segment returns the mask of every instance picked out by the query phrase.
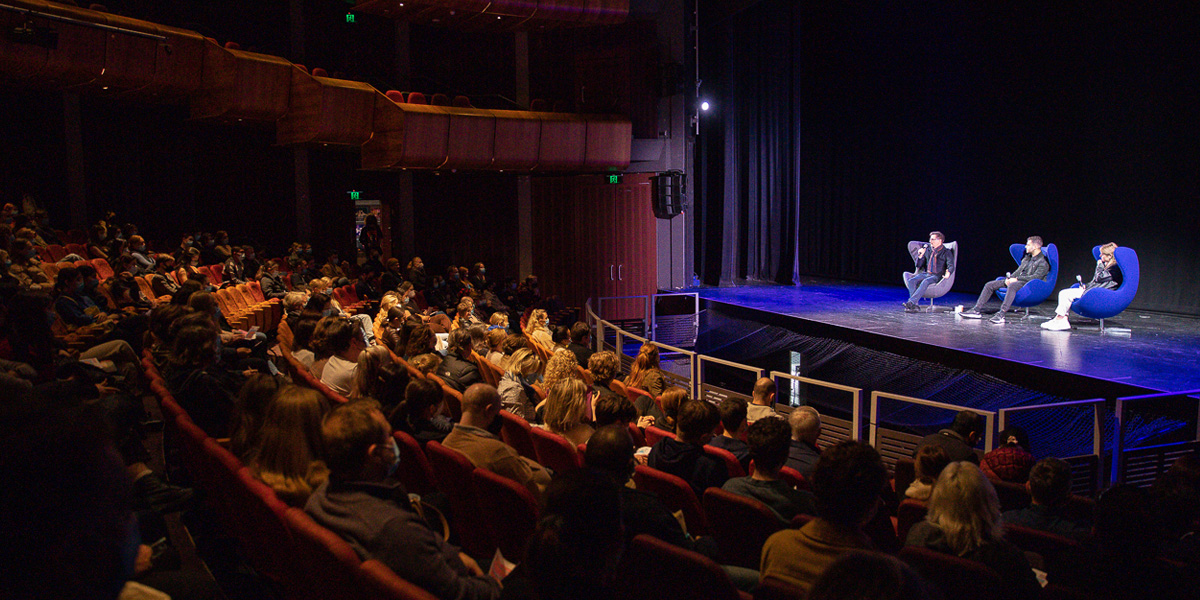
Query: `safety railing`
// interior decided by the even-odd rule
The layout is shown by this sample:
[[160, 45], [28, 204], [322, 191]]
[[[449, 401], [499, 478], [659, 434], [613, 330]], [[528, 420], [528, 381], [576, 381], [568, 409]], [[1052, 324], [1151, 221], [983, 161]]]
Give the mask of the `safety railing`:
[[703, 355], [698, 355], [696, 376], [695, 380], [697, 389], [696, 393], [693, 397], [718, 404], [728, 398], [740, 398], [749, 402], [751, 398], [749, 394], [739, 392], [711, 383], [707, 383], [706, 377], [709, 373], [709, 368], [714, 365], [719, 365], [739, 371], [743, 371], [751, 375], [749, 382], [743, 389], [750, 390], [758, 379], [765, 376], [765, 369]]
[[[813, 386], [824, 391], [832, 392], [828, 395], [837, 397], [848, 396], [848, 406], [846, 412], [851, 415], [851, 419], [847, 420], [824, 414], [821, 415], [821, 434], [819, 440], [822, 448], [847, 440], [861, 440], [862, 424], [862, 389], [789, 374], [773, 370], [769, 375], [776, 383], [776, 398], [785, 397], [778, 391], [783, 389], [784, 384], [793, 385]], [[781, 407], [776, 409], [782, 413], [790, 412], [791, 406], [786, 410]], [[809, 397], [806, 393], [805, 398]]]
[[[597, 331], [595, 349], [612, 351], [617, 355], [622, 372], [628, 372], [635, 357], [624, 352], [625, 344], [632, 340], [641, 344], [650, 343], [658, 348], [660, 355], [660, 364], [668, 386], [676, 386], [687, 390], [690, 397], [697, 398], [696, 378], [697, 366], [696, 361], [698, 355], [693, 351], [662, 343], [625, 331], [612, 323], [600, 318], [593, 312], [589, 301], [585, 306], [585, 319]], [[611, 337], [611, 345], [607, 340]]]
[[[1186, 391], [1117, 398], [1114, 409], [1115, 420], [1111, 475], [1110, 480], [1114, 483], [1128, 483], [1145, 487], [1168, 470], [1175, 460], [1200, 448], [1200, 399], [1200, 389]], [[1177, 401], [1197, 402], [1197, 429], [1188, 441], [1162, 444], [1145, 447], [1127, 449], [1128, 421], [1127, 409], [1134, 405], [1143, 405], [1156, 401], [1162, 406], [1170, 406], [1162, 412], [1177, 412], [1179, 407], [1173, 406]]]
[[902, 457], [911, 457], [921, 437], [913, 434], [881, 427], [878, 420], [880, 399], [939, 409], [956, 413], [964, 410], [974, 412], [985, 418], [985, 430], [984, 451], [988, 452], [993, 448], [996, 417], [996, 412], [970, 407], [955, 405], [883, 392], [875, 391], [871, 393], [869, 420], [869, 443], [878, 450], [890, 468], [894, 468], [895, 461]]
[[1090, 409], [1092, 425], [1092, 453], [1063, 458], [1072, 468], [1072, 492], [1080, 495], [1091, 496], [1100, 488], [1103, 477], [1101, 470], [1101, 458], [1104, 446], [1103, 433], [1106, 399], [1094, 399], [1070, 401], [1057, 403], [1003, 408], [998, 411], [997, 427], [1002, 433], [1009, 425], [1013, 415], [1026, 415], [1044, 410], [1053, 409], [1059, 411], [1078, 409]]
[[[694, 346], [698, 337], [699, 327], [699, 293], [672, 293], [652, 295], [650, 305], [651, 310], [649, 336], [652, 340], [678, 346]], [[690, 312], [671, 312], [664, 314], [660, 310], [660, 304], [670, 304], [686, 298], [690, 298]]]

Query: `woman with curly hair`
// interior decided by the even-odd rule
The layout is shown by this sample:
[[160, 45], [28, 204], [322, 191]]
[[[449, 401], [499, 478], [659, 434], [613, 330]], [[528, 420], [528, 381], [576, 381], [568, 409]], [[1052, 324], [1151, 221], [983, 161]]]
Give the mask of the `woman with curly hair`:
[[571, 378], [578, 378], [578, 363], [573, 353], [564, 349], [560, 349], [552, 354], [545, 367], [545, 371], [543, 375], [542, 388], [547, 390], [559, 380]]
[[532, 340], [548, 351], [553, 350], [554, 344], [551, 331], [548, 326], [548, 316], [546, 311], [542, 309], [535, 309], [531, 313], [527, 321], [526, 331]]

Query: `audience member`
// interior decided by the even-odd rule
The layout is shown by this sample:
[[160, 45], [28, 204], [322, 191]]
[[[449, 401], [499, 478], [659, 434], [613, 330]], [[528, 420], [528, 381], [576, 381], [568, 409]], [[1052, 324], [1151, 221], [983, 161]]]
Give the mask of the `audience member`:
[[797, 490], [779, 479], [779, 472], [788, 458], [792, 432], [787, 423], [781, 419], [761, 419], [749, 428], [747, 435], [753, 471], [752, 475], [728, 480], [722, 487], [727, 491], [759, 500], [774, 512], [784, 522], [790, 522], [793, 517], [800, 514], [816, 515], [815, 498], [811, 492]]
[[448, 386], [462, 393], [472, 385], [483, 381], [482, 375], [471, 358], [472, 348], [472, 341], [470, 333], [465, 329], [459, 329], [452, 332], [449, 337], [448, 348], [438, 373]]
[[980, 461], [979, 456], [974, 449], [984, 435], [985, 422], [982, 416], [966, 409], [958, 413], [950, 427], [933, 434], [928, 435], [921, 439], [914, 451], [914, 458], [923, 446], [932, 444], [941, 446], [945, 451], [951, 462], [968, 461], [978, 465]]
[[325, 398], [314, 390], [293, 386], [285, 386], [278, 391], [268, 407], [255, 443], [249, 448], [244, 460], [246, 466], [253, 475], [273, 489], [278, 497], [287, 504], [303, 507], [314, 490], [327, 479], [329, 472], [324, 462], [324, 442], [321, 432], [321, 423], [327, 408]]
[[599, 398], [614, 396], [623, 396], [612, 390], [610, 385], [619, 373], [620, 364], [615, 354], [610, 351], [600, 351], [592, 354], [586, 365], [593, 378], [593, 392]]
[[650, 417], [654, 426], [675, 434], [677, 427], [676, 420], [680, 407], [689, 400], [688, 393], [685, 389], [678, 387], [669, 387], [663, 392], [657, 403], [651, 401], [643, 405], [643, 400], [648, 400], [647, 396], [641, 396], [634, 402], [639, 411], [639, 414]]
[[789, 455], [786, 465], [800, 472], [806, 479], [811, 478], [820, 454], [817, 444], [821, 431], [821, 418], [819, 412], [811, 406], [802, 406], [794, 409], [788, 416], [788, 420], [792, 433]]
[[533, 351], [527, 348], [521, 348], [514, 353], [507, 363], [508, 367], [499, 383], [498, 390], [502, 399], [504, 409], [531, 422], [535, 421], [535, 400], [539, 400], [539, 396], [533, 386], [537, 379], [538, 372], [541, 366], [541, 361]]
[[560, 380], [550, 387], [546, 403], [544, 420], [547, 430], [562, 436], [575, 446], [585, 443], [595, 430], [584, 421], [588, 407], [587, 402], [587, 385], [579, 379], [568, 378]]
[[268, 261], [262, 271], [258, 280], [264, 297], [269, 300], [285, 298], [289, 294], [284, 280], [284, 276], [281, 272], [282, 264], [278, 259], [273, 259]]
[[934, 445], [927, 445], [918, 450], [914, 463], [915, 477], [913, 481], [904, 492], [905, 497], [911, 499], [927, 503], [932, 492], [933, 487], [945, 466], [951, 462], [942, 446]]
[[189, 317], [181, 318], [177, 323], [182, 325], [176, 335], [170, 359], [171, 366], [167, 374], [167, 385], [176, 400], [196, 424], [210, 436], [216, 438], [228, 437], [228, 427], [238, 393], [250, 373], [236, 373], [223, 368], [217, 361], [218, 356], [219, 332], [204, 315], [196, 314], [194, 319]]
[[238, 392], [229, 428], [230, 434], [230, 451], [244, 462], [250, 449], [258, 445], [260, 432], [268, 409], [277, 392], [285, 385], [284, 377], [258, 373], [250, 376]]
[[394, 427], [411, 435], [421, 444], [432, 440], [442, 442], [452, 430], [454, 425], [445, 414], [444, 394], [439, 384], [427, 379], [414, 379], [406, 386], [403, 399], [389, 415], [389, 421]]
[[463, 395], [461, 419], [443, 441], [445, 446], [463, 453], [476, 467], [486, 469], [523, 485], [538, 498], [550, 478], [549, 473], [539, 464], [519, 455], [514, 449], [503, 442], [492, 430], [502, 406], [499, 394], [494, 388], [486, 384], [473, 384]]
[[292, 332], [292, 356], [307, 368], [312, 369], [316, 356], [312, 347], [312, 342], [320, 317], [318, 313], [307, 313], [299, 318], [291, 328]]
[[36, 258], [36, 249], [26, 240], [17, 240], [11, 244], [9, 251], [9, 259], [13, 263], [7, 267], [8, 273], [18, 281], [20, 287], [28, 291], [43, 292], [49, 292], [54, 286], [40, 266], [40, 262]]
[[1004, 522], [1048, 532], [1078, 540], [1086, 539], [1090, 534], [1091, 524], [1075, 520], [1067, 514], [1067, 503], [1070, 495], [1071, 477], [1070, 465], [1064, 461], [1051, 457], [1037, 462], [1029, 472], [1026, 484], [1031, 496], [1031, 504], [1028, 508], [1006, 511], [1002, 516]]
[[805, 600], [927, 600], [933, 597], [940, 597], [930, 591], [928, 586], [920, 576], [907, 565], [894, 557], [876, 552], [852, 551], [833, 562], [817, 580]]
[[709, 445], [726, 450], [732, 453], [742, 466], [743, 470], [748, 470], [750, 461], [750, 448], [744, 440], [748, 425], [746, 416], [747, 412], [747, 401], [737, 398], [728, 398], [717, 405], [723, 430], [722, 435], [714, 436]]
[[565, 349], [558, 349], [551, 352], [551, 355], [545, 366], [541, 386], [543, 390], [547, 390], [559, 381], [566, 379], [578, 378], [577, 363], [574, 355]]
[[806, 593], [833, 562], [847, 553], [856, 550], [872, 550], [874, 545], [861, 527], [872, 518], [879, 505], [879, 491], [887, 482], [887, 472], [877, 451], [867, 444], [857, 441], [846, 441], [828, 448], [821, 455], [812, 476], [812, 491], [815, 498], [817, 517], [799, 529], [788, 529], [773, 534], [764, 545], [760, 570], [762, 579], [775, 579], [798, 587]]
[[1025, 483], [1028, 479], [1032, 467], [1035, 461], [1029, 450], [1030, 446], [1028, 436], [1024, 429], [1017, 426], [1010, 426], [1000, 433], [1001, 444], [985, 455], [980, 464], [982, 470], [988, 477], [1008, 482], [1019, 483]]
[[436, 373], [440, 368], [442, 359], [439, 354], [430, 352], [418, 355], [413, 358], [409, 361], [411, 366], [423, 374], [428, 375]]
[[705, 490], [710, 487], [721, 487], [729, 477], [724, 461], [711, 457], [702, 448], [711, 438], [719, 419], [716, 407], [705, 401], [697, 400], [685, 402], [679, 407], [676, 439], [668, 437], [661, 440], [650, 450], [647, 466], [678, 476], [689, 483], [699, 499]]
[[407, 490], [392, 477], [400, 459], [400, 453], [386, 420], [370, 401], [357, 401], [336, 407], [324, 420], [322, 431], [329, 474], [328, 480], [317, 488], [305, 505], [305, 511], [319, 524], [338, 534], [350, 544], [361, 558], [379, 560], [401, 577], [439, 598], [472, 599], [494, 599], [500, 596], [500, 584], [484, 575], [475, 561], [441, 538], [410, 506]]
[[384, 412], [389, 413], [403, 400], [404, 392], [409, 381], [409, 375], [405, 369], [392, 360], [391, 354], [385, 346], [376, 345], [360, 353], [348, 397], [349, 399], [370, 398], [379, 402]]
[[639, 417], [635, 406], [626, 397], [613, 394], [599, 397], [593, 400], [593, 424], [597, 429], [612, 424], [618, 424], [627, 428], [630, 424], [637, 425], [641, 430], [653, 424], [653, 417]]
[[570, 342], [566, 347], [575, 355], [579, 365], [588, 365], [590, 357], [595, 353], [588, 345], [591, 335], [591, 330], [585, 322], [577, 322], [569, 329], [569, 336]]
[[1159, 525], [1163, 556], [1170, 560], [1194, 566], [1200, 564], [1200, 540], [1197, 535], [1197, 529], [1200, 524], [1200, 457], [1195, 452], [1180, 457], [1174, 462], [1170, 470], [1159, 477], [1150, 488], [1150, 492], [1155, 514], [1159, 516]]
[[998, 498], [992, 485], [975, 464], [967, 461], [956, 461], [946, 466], [937, 480], [929, 500], [927, 518], [911, 528], [906, 541], [907, 545], [922, 547], [981, 563], [997, 572], [1002, 580], [1001, 597], [1015, 599], [1035, 599], [1040, 587], [1023, 551], [1003, 539]]
[[658, 347], [646, 341], [640, 348], [638, 354], [634, 359], [629, 375], [625, 379], [625, 385], [648, 392], [651, 398], [657, 398], [662, 395], [666, 387], [665, 377], [660, 367]]
[[498, 367], [502, 364], [504, 356], [502, 348], [504, 342], [508, 335], [504, 328], [496, 326], [492, 326], [486, 333], [486, 337], [488, 350], [484, 355], [487, 360]]
[[349, 319], [338, 317], [325, 317], [321, 322], [326, 324], [319, 341], [323, 355], [329, 356], [320, 376], [321, 382], [339, 394], [346, 395], [350, 393], [358, 363], [359, 356], [365, 349], [359, 331], [359, 324]]
[[747, 418], [750, 425], [762, 418], [774, 417], [778, 416], [774, 409], [775, 397], [777, 387], [773, 379], [765, 376], [756, 381], [751, 394], [751, 401], [748, 407]]

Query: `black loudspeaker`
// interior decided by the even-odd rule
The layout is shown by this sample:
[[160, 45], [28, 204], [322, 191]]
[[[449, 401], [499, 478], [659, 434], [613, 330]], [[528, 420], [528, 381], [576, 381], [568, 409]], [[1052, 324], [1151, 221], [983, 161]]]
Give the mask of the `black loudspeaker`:
[[662, 219], [669, 219], [678, 215], [684, 210], [683, 201], [683, 196], [685, 189], [685, 175], [679, 171], [669, 171], [651, 177], [651, 182], [653, 202], [653, 210], [656, 217]]

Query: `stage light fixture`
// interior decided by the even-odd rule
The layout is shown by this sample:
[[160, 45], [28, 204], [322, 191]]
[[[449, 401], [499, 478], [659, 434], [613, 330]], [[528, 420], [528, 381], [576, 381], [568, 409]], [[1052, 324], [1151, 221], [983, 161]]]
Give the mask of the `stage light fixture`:
[[700, 107], [701, 111], [708, 111], [710, 108], [710, 103], [707, 101], [703, 101], [700, 103]]

